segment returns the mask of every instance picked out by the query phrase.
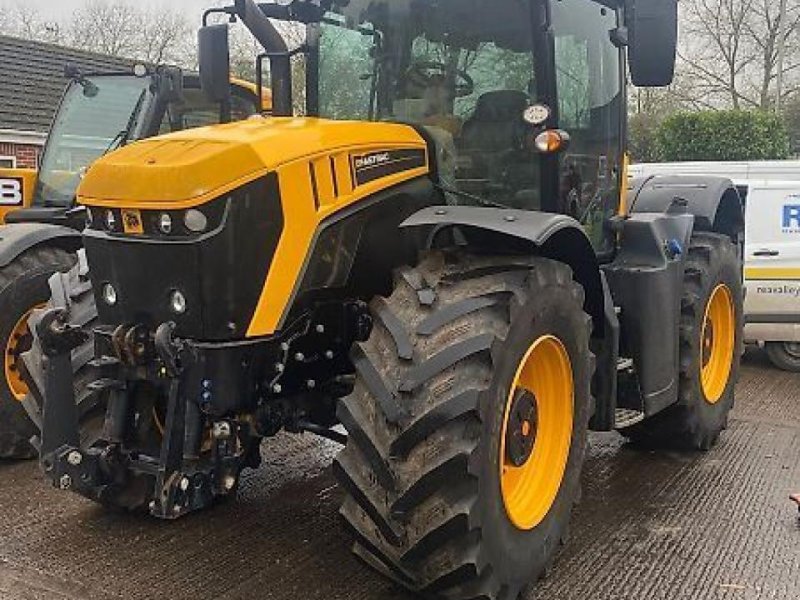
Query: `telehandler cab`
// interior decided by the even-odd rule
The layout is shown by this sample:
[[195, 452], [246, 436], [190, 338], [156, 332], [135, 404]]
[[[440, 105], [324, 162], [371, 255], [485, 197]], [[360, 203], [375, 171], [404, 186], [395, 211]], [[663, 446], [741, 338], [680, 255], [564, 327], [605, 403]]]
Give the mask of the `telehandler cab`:
[[[242, 21], [265, 48], [276, 116], [173, 134], [129, 146], [99, 160], [80, 185], [79, 196], [93, 218], [84, 236], [97, 317], [86, 324], [89, 286], [76, 271], [53, 280], [54, 300], [34, 321], [35, 343], [25, 360], [38, 406], [44, 405], [41, 464], [52, 483], [113, 507], [144, 508], [159, 518], [174, 519], [236, 492], [242, 468], [259, 466], [261, 440], [282, 430], [320, 434], [347, 444], [333, 464], [346, 495], [341, 511], [361, 558], [405, 586], [431, 597], [513, 599], [544, 571], [564, 538], [577, 494], [588, 429], [617, 430], [646, 444], [709, 449], [727, 424], [741, 352], [741, 201], [730, 181], [710, 178], [661, 178], [626, 184], [626, 71], [637, 85], [666, 85], [672, 80], [677, 30], [676, 0], [298, 0], [259, 5], [243, 0], [217, 11]], [[210, 99], [224, 95], [228, 70], [227, 26], [207, 25], [200, 32], [201, 80]], [[292, 117], [295, 58], [304, 59], [306, 116]], [[306, 42], [297, 49], [287, 48], [274, 19], [307, 27]], [[74, 373], [70, 360], [88, 346], [92, 360]], [[132, 216], [142, 227], [124, 227]]]
[[[27, 320], [32, 310], [44, 304], [50, 296], [47, 282], [52, 274], [69, 269], [76, 263], [76, 253], [82, 245], [81, 231], [86, 224], [86, 208], [75, 204], [76, 188], [93, 161], [116, 147], [159, 134], [229, 120], [228, 114], [221, 114], [221, 105], [204, 98], [198, 76], [169, 67], [134, 66], [129, 72], [84, 73], [69, 64], [64, 73], [69, 79], [45, 145], [39, 169], [0, 169], [0, 234], [0, 348], [3, 352], [4, 371], [0, 383], [0, 458], [25, 458], [37, 455], [29, 440], [37, 431], [38, 422], [30, 420], [23, 405], [29, 389], [22, 378], [20, 355], [30, 348]], [[230, 84], [232, 118], [243, 119], [270, 108], [268, 92], [259, 103], [255, 84], [234, 80]]]

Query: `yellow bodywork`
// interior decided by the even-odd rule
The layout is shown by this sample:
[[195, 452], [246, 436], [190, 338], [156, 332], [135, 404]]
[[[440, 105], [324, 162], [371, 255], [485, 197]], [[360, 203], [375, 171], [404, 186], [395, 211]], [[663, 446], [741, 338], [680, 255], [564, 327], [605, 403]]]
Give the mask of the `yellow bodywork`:
[[391, 174], [357, 186], [352, 169], [353, 158], [363, 154], [396, 150], [421, 150], [427, 154], [426, 142], [413, 128], [399, 124], [342, 122], [308, 118], [270, 118], [186, 131], [134, 143], [97, 161], [89, 171], [78, 190], [79, 202], [90, 206], [129, 209], [174, 210], [195, 207], [216, 199], [271, 172], [278, 174], [285, 225], [262, 292], [247, 333], [248, 337], [266, 336], [276, 332], [313, 244], [315, 234], [328, 217], [380, 191], [427, 174], [429, 170], [427, 158], [424, 166]]
[[[254, 101], [258, 96], [258, 86], [252, 82], [232, 77], [231, 82], [232, 87], [242, 89], [253, 95]], [[261, 94], [261, 99], [260, 110], [263, 112], [268, 113], [272, 111], [273, 106], [272, 97], [272, 93], [270, 89], [266, 87], [262, 87]]]
[[37, 178], [37, 171], [33, 169], [0, 169], [0, 224], [5, 223], [6, 215], [11, 212], [26, 207], [31, 206], [35, 190]]

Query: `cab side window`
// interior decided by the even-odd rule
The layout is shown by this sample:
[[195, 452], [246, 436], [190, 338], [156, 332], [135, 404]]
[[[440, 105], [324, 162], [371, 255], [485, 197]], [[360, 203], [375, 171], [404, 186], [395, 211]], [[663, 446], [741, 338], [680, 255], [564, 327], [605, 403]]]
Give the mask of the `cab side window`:
[[[619, 202], [622, 146], [622, 127], [620, 116], [623, 112], [623, 101], [621, 71], [621, 51], [612, 43], [611, 33], [617, 26], [617, 13], [594, 0], [553, 0], [551, 7], [555, 42], [555, 56], [558, 100], [559, 126], [571, 135], [571, 146], [562, 158], [560, 177], [560, 194], [561, 210], [582, 222], [597, 249], [602, 250], [610, 241], [604, 226], [606, 219], [617, 211]], [[599, 18], [604, 27], [596, 27]]]

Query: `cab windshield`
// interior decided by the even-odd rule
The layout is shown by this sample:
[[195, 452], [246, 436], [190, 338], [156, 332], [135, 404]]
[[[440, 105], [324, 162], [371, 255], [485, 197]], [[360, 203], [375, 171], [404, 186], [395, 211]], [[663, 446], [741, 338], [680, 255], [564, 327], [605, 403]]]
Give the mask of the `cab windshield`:
[[[352, 0], [346, 6], [327, 13], [320, 26], [318, 82], [320, 116], [336, 119], [375, 120], [409, 123], [423, 130], [435, 144], [439, 180], [449, 203], [486, 205], [567, 214], [582, 222], [599, 253], [612, 250], [614, 238], [605, 224], [618, 212], [622, 176], [624, 99], [623, 90], [622, 51], [614, 42], [620, 15], [601, 0]], [[570, 138], [555, 154], [538, 151], [535, 138], [547, 128], [564, 130]], [[547, 20], [547, 27], [533, 25]]]
[[123, 143], [139, 136], [137, 118], [154, 99], [150, 89], [151, 78], [121, 75], [89, 77], [71, 83], [58, 110], [40, 165], [36, 194], [37, 204], [48, 206], [68, 206], [72, 203], [81, 177], [90, 164], [105, 153]]
[[540, 206], [539, 163], [525, 137], [526, 128], [522, 116], [526, 108], [537, 100], [532, 3], [513, 0], [497, 0], [489, 3], [470, 0], [410, 0], [399, 2], [380, 0], [354, 0], [345, 7], [328, 13], [321, 26], [319, 81], [320, 113], [324, 118], [408, 122], [425, 129], [438, 147], [440, 177], [451, 201], [531, 208]]

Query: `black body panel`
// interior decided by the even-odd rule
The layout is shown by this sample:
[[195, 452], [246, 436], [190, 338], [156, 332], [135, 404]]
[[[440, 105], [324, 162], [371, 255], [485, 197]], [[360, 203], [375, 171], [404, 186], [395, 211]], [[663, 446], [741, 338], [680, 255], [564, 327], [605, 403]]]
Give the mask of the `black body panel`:
[[425, 176], [391, 187], [336, 213], [322, 223], [314, 239], [291, 301], [285, 310], [281, 323], [281, 328], [318, 302], [331, 298], [360, 298], [368, 302], [374, 295], [390, 294], [392, 285], [392, 270], [402, 265], [414, 264], [418, 258], [419, 249], [424, 247], [424, 233], [401, 228], [401, 223], [420, 209], [442, 201], [441, 195], [435, 188], [431, 179]]
[[17, 223], [0, 226], [0, 268], [7, 266], [24, 252], [40, 244], [51, 243], [70, 251], [77, 251], [81, 245], [81, 234], [73, 229], [64, 226], [38, 223]]
[[[86, 230], [84, 238], [101, 323], [113, 325], [134, 322], [151, 326], [170, 321], [176, 322], [176, 335], [203, 340], [224, 340], [243, 338], [256, 307], [276, 248], [283, 229], [283, 219], [277, 175], [271, 174], [241, 188], [222, 200], [226, 204], [224, 216], [216, 229], [193, 238], [178, 234], [172, 239], [167, 236], [140, 236], [105, 233], [94, 229]], [[180, 290], [186, 298], [188, 309], [179, 316], [169, 309], [169, 297], [173, 290]], [[101, 297], [103, 286], [110, 282], [118, 292], [117, 305], [109, 306]]]
[[678, 383], [678, 341], [683, 283], [685, 252], [688, 247], [695, 220], [693, 215], [637, 214], [624, 222], [620, 251], [615, 261], [604, 267], [615, 305], [621, 308], [621, 343], [620, 354], [634, 360], [638, 382], [621, 382], [618, 398], [619, 406], [644, 411], [649, 417], [677, 401]]

